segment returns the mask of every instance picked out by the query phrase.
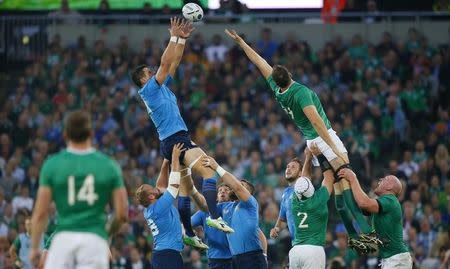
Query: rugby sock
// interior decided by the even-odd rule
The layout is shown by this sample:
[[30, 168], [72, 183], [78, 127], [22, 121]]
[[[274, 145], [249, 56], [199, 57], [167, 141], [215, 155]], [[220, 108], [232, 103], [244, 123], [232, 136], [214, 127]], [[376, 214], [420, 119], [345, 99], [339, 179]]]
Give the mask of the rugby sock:
[[178, 199], [178, 209], [183, 226], [185, 230], [186, 235], [190, 237], [191, 237], [195, 236], [191, 223], [191, 208], [190, 197], [183, 196], [179, 196]]
[[357, 238], [358, 234], [356, 230], [353, 225], [352, 217], [350, 212], [345, 206], [344, 198], [343, 195], [339, 194], [339, 195], [335, 194], [335, 205], [338, 212], [348, 233], [351, 238]]
[[353, 216], [356, 221], [361, 232], [367, 234], [373, 232], [372, 228], [369, 224], [366, 218], [357, 204], [355, 200], [352, 192], [351, 189], [343, 189], [343, 194], [345, 205], [349, 210]]
[[217, 177], [213, 177], [213, 178], [204, 179], [202, 185], [202, 193], [205, 198], [207, 204], [209, 209], [209, 212], [211, 216], [211, 218], [216, 219], [220, 217], [220, 215], [217, 208], [217, 188], [216, 190]]

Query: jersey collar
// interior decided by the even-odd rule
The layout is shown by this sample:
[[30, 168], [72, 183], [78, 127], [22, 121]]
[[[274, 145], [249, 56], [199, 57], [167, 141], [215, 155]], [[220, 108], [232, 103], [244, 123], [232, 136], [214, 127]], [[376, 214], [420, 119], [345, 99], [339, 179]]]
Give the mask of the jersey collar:
[[292, 87], [295, 82], [296, 81], [292, 81], [288, 88], [283, 92], [280, 92], [281, 88], [279, 86], [278, 90], [278, 94], [281, 95], [282, 95], [288, 92]]
[[72, 154], [84, 155], [89, 154], [95, 152], [95, 148], [91, 147], [88, 148], [83, 150], [75, 149], [71, 147], [68, 147], [66, 148], [67, 152], [74, 153]]

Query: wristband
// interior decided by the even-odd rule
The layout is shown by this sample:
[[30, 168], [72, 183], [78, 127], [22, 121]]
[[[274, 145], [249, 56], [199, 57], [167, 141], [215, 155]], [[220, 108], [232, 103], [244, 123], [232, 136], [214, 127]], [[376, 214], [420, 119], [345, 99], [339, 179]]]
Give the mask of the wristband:
[[180, 44], [184, 45], [186, 43], [186, 39], [184, 38], [179, 37], [177, 43]]
[[171, 172], [169, 176], [169, 185], [176, 184], [176, 185], [180, 185], [180, 172]]
[[319, 160], [320, 167], [323, 173], [324, 172], [328, 170], [332, 169], [331, 165], [330, 164], [326, 158], [323, 154], [321, 154], [317, 156], [318, 162]]
[[216, 169], [216, 172], [220, 175], [218, 176], [222, 177], [228, 172], [220, 166], [219, 165]]
[[171, 36], [170, 41], [171, 42], [177, 43], [178, 37], [176, 36]]

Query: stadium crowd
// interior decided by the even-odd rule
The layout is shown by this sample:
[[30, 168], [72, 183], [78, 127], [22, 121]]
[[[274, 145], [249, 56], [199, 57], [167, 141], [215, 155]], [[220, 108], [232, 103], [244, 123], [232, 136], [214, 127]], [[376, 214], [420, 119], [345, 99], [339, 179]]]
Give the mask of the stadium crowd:
[[[404, 237], [411, 249], [417, 268], [445, 268], [446, 252], [450, 246], [450, 157], [449, 153], [450, 135], [449, 102], [450, 98], [450, 44], [432, 45], [416, 29], [409, 29], [408, 40], [398, 40], [386, 31], [378, 44], [369, 44], [358, 34], [348, 41], [337, 36], [318, 49], [311, 48], [307, 41], [289, 33], [282, 42], [273, 40], [270, 28], [264, 28], [253, 44], [269, 62], [284, 64], [291, 70], [294, 79], [314, 89], [318, 94], [334, 128], [346, 144], [352, 167], [372, 197], [379, 176], [390, 173], [401, 179], [405, 190], [400, 198], [404, 212]], [[63, 148], [62, 121], [66, 112], [80, 108], [89, 111], [93, 117], [96, 147], [114, 157], [121, 165], [130, 199], [129, 220], [112, 242], [112, 269], [147, 268], [152, 251], [151, 234], [133, 196], [136, 187], [144, 183], [154, 184], [162, 162], [157, 134], [137, 94], [137, 89], [130, 80], [129, 71], [142, 62], [157, 67], [163, 45], [146, 38], [138, 52], [131, 49], [125, 36], [120, 37], [117, 46], [107, 47], [102, 39], [87, 45], [82, 35], [70, 46], [64, 48], [56, 35], [48, 45], [47, 53], [25, 67], [22, 74], [10, 78], [10, 86], [6, 92], [1, 92], [0, 123], [0, 269], [14, 268], [7, 250], [18, 234], [24, 232], [24, 217], [31, 212], [38, 185], [40, 167], [47, 156]], [[247, 179], [257, 186], [256, 197], [260, 206], [260, 226], [267, 238], [277, 219], [282, 191], [288, 185], [283, 176], [287, 162], [297, 156], [302, 158], [305, 142], [300, 133], [277, 104], [264, 80], [238, 48], [224, 43], [220, 35], [214, 36], [209, 43], [198, 32], [189, 42], [173, 88], [180, 101], [179, 105], [195, 142], [204, 148], [237, 177]], [[377, 268], [377, 256], [359, 257], [347, 247], [346, 233], [334, 209], [334, 204], [330, 202], [330, 220], [327, 238], [326, 254], [331, 268]], [[285, 230], [277, 240], [269, 240], [268, 259], [273, 269], [285, 264], [290, 245], [289, 233]], [[186, 247], [184, 258], [187, 268], [206, 268], [205, 255]], [[57, 226], [57, 212], [52, 208], [48, 234]], [[320, 170], [313, 182], [320, 185]]]

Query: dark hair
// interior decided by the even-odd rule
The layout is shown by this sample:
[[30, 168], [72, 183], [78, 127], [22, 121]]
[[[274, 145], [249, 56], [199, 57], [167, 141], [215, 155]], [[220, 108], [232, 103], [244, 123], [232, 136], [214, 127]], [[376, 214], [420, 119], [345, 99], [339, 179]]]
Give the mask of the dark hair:
[[134, 69], [131, 73], [131, 77], [133, 82], [134, 82], [136, 86], [141, 87], [142, 87], [142, 84], [140, 80], [142, 78], [143, 74], [143, 69], [147, 67], [146, 65], [140, 65]]
[[289, 72], [286, 67], [279, 65], [275, 65], [272, 72], [272, 77], [277, 86], [281, 88], [284, 88], [288, 86], [291, 80], [291, 78]]
[[301, 160], [298, 158], [297, 157], [293, 158], [292, 160], [290, 160], [289, 164], [291, 162], [295, 162], [299, 164], [301, 168], [303, 165], [303, 164]]
[[250, 194], [253, 195], [254, 195], [255, 191], [255, 186], [251, 183], [248, 181], [244, 179], [242, 179], [241, 182], [244, 182], [250, 186]]
[[68, 140], [77, 143], [84, 142], [91, 137], [91, 119], [88, 113], [81, 110], [78, 110], [71, 113], [66, 117], [64, 125], [65, 133]]

